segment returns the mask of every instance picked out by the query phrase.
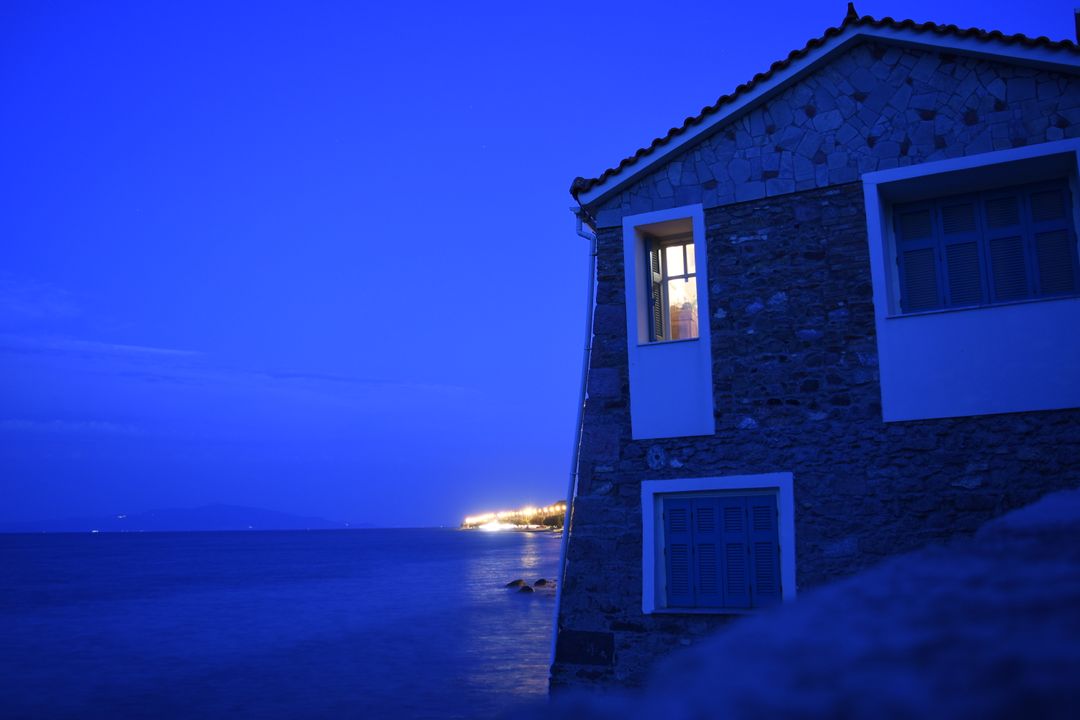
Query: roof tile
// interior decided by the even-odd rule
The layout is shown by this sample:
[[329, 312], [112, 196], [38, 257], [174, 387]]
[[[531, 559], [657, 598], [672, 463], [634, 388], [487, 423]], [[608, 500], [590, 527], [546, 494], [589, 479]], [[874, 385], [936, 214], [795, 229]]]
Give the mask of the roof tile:
[[680, 126], [671, 128], [664, 136], [655, 138], [647, 147], [640, 148], [631, 156], [623, 159], [616, 167], [607, 169], [597, 177], [589, 179], [578, 177], [573, 182], [569, 190], [574, 198], [600, 184], [646, 157], [717, 112], [808, 53], [819, 47], [851, 26], [894, 29], [991, 41], [997, 41], [1010, 45], [1068, 51], [1080, 53], [1080, 46], [1069, 40], [1055, 41], [1043, 36], [1033, 38], [1022, 34], [1006, 34], [996, 30], [986, 30], [978, 28], [960, 28], [953, 24], [944, 25], [931, 22], [919, 23], [910, 19], [898, 20], [888, 16], [878, 19], [867, 15], [859, 16], [854, 9], [853, 3], [849, 2], [846, 16], [839, 27], [828, 27], [820, 37], [810, 39], [803, 48], [794, 50], [785, 58], [774, 62], [766, 72], [756, 74], [749, 82], [738, 85], [731, 94], [722, 95], [714, 104], [704, 107], [698, 115], [687, 117]]

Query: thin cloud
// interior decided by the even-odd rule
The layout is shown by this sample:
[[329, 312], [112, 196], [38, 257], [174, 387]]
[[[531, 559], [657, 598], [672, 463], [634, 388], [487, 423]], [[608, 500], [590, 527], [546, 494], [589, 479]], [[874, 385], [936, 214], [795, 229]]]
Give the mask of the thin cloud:
[[33, 336], [9, 334], [0, 334], [0, 350], [31, 353], [109, 356], [138, 357], [152, 356], [165, 357], [197, 357], [203, 354], [195, 351], [167, 348], [88, 341], [59, 336]]
[[335, 404], [367, 405], [373, 402], [398, 403], [410, 401], [421, 402], [423, 398], [461, 398], [469, 389], [459, 385], [374, 379], [322, 373], [267, 370], [217, 365], [203, 352], [182, 349], [98, 342], [62, 336], [6, 334], [0, 332], [0, 352], [18, 356], [40, 356], [46, 363], [74, 371], [147, 383], [205, 387], [229, 388], [258, 393], [275, 392], [316, 396]]
[[54, 419], [48, 420], [8, 419], [0, 421], [0, 431], [60, 434], [128, 435], [140, 435], [144, 432], [136, 426], [105, 421], [91, 420], [83, 420], [75, 421]]
[[82, 314], [82, 309], [69, 292], [51, 283], [18, 278], [7, 272], [0, 272], [0, 322], [16, 322], [39, 321], [72, 318]]

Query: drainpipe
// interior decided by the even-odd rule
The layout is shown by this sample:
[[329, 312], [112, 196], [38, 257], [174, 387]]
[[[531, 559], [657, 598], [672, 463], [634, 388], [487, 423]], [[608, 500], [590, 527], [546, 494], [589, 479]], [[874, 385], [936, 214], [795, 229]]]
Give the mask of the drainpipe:
[[585, 307], [585, 328], [579, 396], [577, 407], [577, 415], [574, 433], [568, 486], [566, 496], [566, 507], [561, 545], [558, 580], [556, 586], [556, 594], [551, 649], [551, 664], [554, 664], [558, 633], [558, 626], [562, 592], [565, 581], [565, 574], [573, 505], [577, 487], [579, 459], [582, 439], [583, 421], [591, 354], [595, 289], [597, 246], [596, 234], [586, 230], [583, 218], [584, 212], [581, 207], [572, 207], [571, 212], [575, 214], [577, 235], [589, 241], [587, 300]]

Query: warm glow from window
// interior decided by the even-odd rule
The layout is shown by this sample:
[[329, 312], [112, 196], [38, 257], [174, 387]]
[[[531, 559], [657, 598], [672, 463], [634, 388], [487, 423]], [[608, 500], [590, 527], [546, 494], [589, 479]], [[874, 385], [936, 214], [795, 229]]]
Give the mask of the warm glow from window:
[[676, 239], [668, 238], [650, 238], [649, 246], [651, 317], [652, 330], [651, 339], [655, 341], [693, 339], [699, 337], [699, 326], [695, 250], [692, 237], [682, 236]]

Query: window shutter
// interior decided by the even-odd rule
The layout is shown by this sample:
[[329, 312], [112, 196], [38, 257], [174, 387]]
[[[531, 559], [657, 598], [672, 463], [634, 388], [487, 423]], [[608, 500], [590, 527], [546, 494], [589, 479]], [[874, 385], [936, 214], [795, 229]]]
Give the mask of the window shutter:
[[719, 506], [716, 498], [702, 498], [693, 500], [693, 550], [696, 582], [695, 605], [699, 607], [720, 607], [724, 604], [721, 584], [722, 572], [720, 559], [721, 539], [719, 520]]
[[1030, 197], [1031, 205], [1032, 221], [1036, 223], [1062, 219], [1066, 218], [1066, 202], [1064, 188], [1055, 188], [1055, 189], [1033, 192]]
[[1040, 296], [1069, 294], [1077, 291], [1076, 239], [1067, 212], [1070, 196], [1064, 186], [1040, 189], [1030, 194], [1030, 207], [1034, 236], [1034, 261], [1037, 271], [1038, 292]]
[[749, 538], [746, 517], [746, 497], [741, 497], [719, 498], [718, 505], [722, 544], [723, 605], [730, 608], [748, 608], [752, 605], [749, 590]]
[[932, 237], [933, 232], [932, 213], [931, 208], [927, 207], [919, 210], [899, 212], [897, 221], [900, 238], [904, 241], [923, 239]]
[[779, 548], [776, 498], [772, 494], [748, 497], [751, 550], [751, 570], [750, 574], [752, 605], [758, 607], [779, 603], [781, 599], [781, 589], [779, 569]]
[[898, 245], [897, 261], [899, 266], [901, 293], [901, 311], [906, 312], [935, 309], [942, 306], [942, 296], [938, 272], [937, 248], [940, 241], [935, 236], [934, 207], [926, 203], [896, 207], [894, 219]]
[[943, 205], [941, 209], [942, 227], [945, 236], [974, 232], [977, 228], [974, 203], [969, 201], [964, 203]]
[[1018, 236], [991, 239], [989, 243], [991, 266], [991, 273], [994, 289], [994, 298], [999, 301], [1028, 298], [1029, 292], [1023, 238]]
[[667, 607], [690, 607], [694, 606], [693, 583], [693, 568], [691, 554], [692, 543], [691, 534], [691, 501], [685, 500], [665, 499], [663, 505], [665, 540], [666, 589]]
[[971, 305], [978, 304], [983, 301], [978, 245], [976, 242], [950, 244], [946, 246], [946, 256], [947, 274], [949, 289], [949, 305]]
[[1076, 290], [1074, 259], [1075, 243], [1070, 232], [1065, 229], [1036, 234], [1035, 240], [1041, 294], [1048, 295], [1070, 293]]
[[650, 278], [650, 291], [652, 334], [654, 340], [665, 340], [664, 323], [663, 290], [663, 281], [661, 259], [661, 248], [655, 246], [649, 250]]
[[988, 198], [985, 203], [987, 227], [993, 230], [1016, 226], [1020, 224], [1019, 196], [1015, 195]]
[[937, 271], [934, 248], [929, 247], [912, 250], [906, 250], [901, 253], [901, 274], [903, 281], [902, 309], [907, 312], [940, 308], [939, 290], [937, 279]]

